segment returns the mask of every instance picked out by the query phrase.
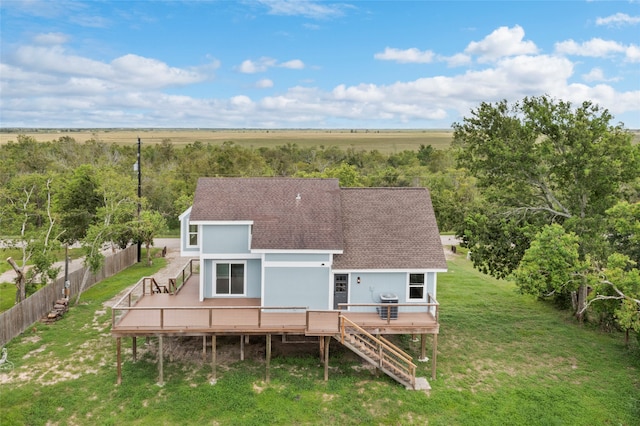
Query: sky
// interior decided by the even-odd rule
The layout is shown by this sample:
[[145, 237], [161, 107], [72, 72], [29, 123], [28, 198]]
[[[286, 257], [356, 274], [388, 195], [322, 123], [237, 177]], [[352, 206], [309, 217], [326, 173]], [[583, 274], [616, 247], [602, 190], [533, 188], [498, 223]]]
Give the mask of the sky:
[[313, 1], [275, 0], [217, 1], [195, 0], [137, 1], [1, 0], [0, 5], [0, 127], [55, 128], [298, 128], [448, 129], [466, 117], [483, 102], [519, 101], [526, 97], [546, 95], [578, 106], [587, 100], [609, 110], [614, 116], [613, 124], [623, 123], [627, 129], [640, 129], [640, 1]]

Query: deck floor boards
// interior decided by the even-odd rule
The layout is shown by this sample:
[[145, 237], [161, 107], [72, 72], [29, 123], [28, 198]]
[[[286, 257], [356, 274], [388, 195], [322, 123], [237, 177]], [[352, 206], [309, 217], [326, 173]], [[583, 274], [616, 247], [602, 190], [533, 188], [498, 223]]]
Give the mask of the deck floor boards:
[[[231, 297], [213, 298], [199, 301], [199, 275], [191, 276], [176, 295], [164, 294], [145, 295], [138, 300], [133, 309], [122, 309], [120, 317], [112, 328], [112, 336], [124, 336], [161, 334], [182, 335], [221, 334], [291, 334], [319, 336], [339, 333], [337, 315], [331, 315], [331, 311], [323, 312], [314, 317], [313, 324], [307, 329], [307, 311], [302, 309], [292, 312], [265, 309], [260, 312], [260, 299]], [[438, 334], [439, 325], [431, 314], [424, 312], [398, 312], [398, 318], [387, 321], [374, 312], [352, 312], [344, 311], [343, 315], [369, 332], [376, 334]]]

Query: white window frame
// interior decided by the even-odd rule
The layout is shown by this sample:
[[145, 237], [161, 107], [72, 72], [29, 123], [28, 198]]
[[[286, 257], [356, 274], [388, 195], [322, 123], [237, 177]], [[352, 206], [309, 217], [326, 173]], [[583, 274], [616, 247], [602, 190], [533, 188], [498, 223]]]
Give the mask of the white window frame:
[[[188, 248], [192, 248], [199, 247], [199, 243], [200, 227], [199, 225], [189, 224], [187, 224], [187, 238], [186, 245]], [[191, 244], [191, 236], [194, 235], [195, 233], [196, 238], [196, 244]], [[193, 230], [192, 232], [192, 227], [195, 227], [195, 232]]]
[[[212, 293], [214, 297], [246, 297], [247, 291], [247, 261], [230, 260], [226, 261], [218, 261], [213, 262], [212, 281]], [[231, 274], [231, 265], [243, 265], [243, 292], [240, 294], [231, 294], [231, 277], [229, 277], [229, 293], [217, 293], [217, 264], [224, 264], [229, 266], [229, 274]]]
[[[412, 272], [407, 274], [407, 302], [426, 302], [427, 286], [427, 274], [423, 272]], [[422, 288], [422, 298], [411, 298], [411, 288]], [[423, 279], [423, 282], [418, 284], [411, 282], [411, 275], [422, 275]]]

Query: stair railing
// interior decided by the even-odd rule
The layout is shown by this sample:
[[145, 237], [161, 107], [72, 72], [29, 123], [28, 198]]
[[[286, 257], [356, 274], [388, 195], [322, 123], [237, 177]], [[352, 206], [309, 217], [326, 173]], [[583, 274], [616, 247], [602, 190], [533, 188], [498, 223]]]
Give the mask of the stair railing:
[[340, 340], [343, 345], [345, 342], [345, 336], [348, 336], [358, 343], [360, 347], [366, 351], [360, 351], [364, 355], [374, 359], [377, 363], [379, 368], [404, 377], [408, 379], [412, 387], [415, 387], [415, 378], [417, 366], [412, 362], [412, 357], [390, 342], [386, 339], [377, 337], [371, 334], [344, 316], [340, 315]]

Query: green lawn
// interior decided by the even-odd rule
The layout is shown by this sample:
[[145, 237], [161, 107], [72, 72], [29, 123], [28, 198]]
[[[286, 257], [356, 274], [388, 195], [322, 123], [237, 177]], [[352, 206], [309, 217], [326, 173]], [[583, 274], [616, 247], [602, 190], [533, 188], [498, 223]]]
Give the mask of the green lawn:
[[[332, 424], [503, 425], [507, 424], [640, 425], [640, 349], [636, 341], [627, 349], [621, 334], [608, 334], [574, 323], [571, 318], [547, 305], [517, 293], [511, 283], [491, 279], [474, 272], [462, 255], [450, 263], [450, 273], [440, 275], [438, 297], [441, 307], [441, 333], [439, 337], [438, 375], [429, 394], [408, 391], [384, 376], [377, 377], [334, 341], [331, 346], [329, 382], [322, 381], [323, 370], [315, 348], [307, 355], [296, 358], [277, 356], [272, 360], [271, 383], [264, 383], [264, 352], [241, 361], [229, 352], [238, 350], [237, 345], [219, 346], [218, 383], [210, 385], [210, 368], [197, 353], [191, 361], [165, 360], [165, 386], [157, 386], [156, 355], [139, 340], [140, 360], [134, 364], [130, 359], [130, 339], [124, 342], [123, 384], [116, 386], [115, 341], [109, 336], [110, 310], [102, 302], [152, 270], [138, 264], [89, 290], [64, 319], [51, 326], [37, 325], [7, 345], [15, 370], [0, 374], [0, 424], [194, 424]], [[420, 346], [403, 336], [397, 342], [417, 355]], [[419, 364], [420, 376], [429, 377], [430, 363]], [[156, 259], [154, 269], [164, 260]]]

